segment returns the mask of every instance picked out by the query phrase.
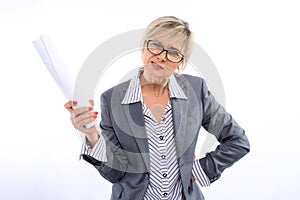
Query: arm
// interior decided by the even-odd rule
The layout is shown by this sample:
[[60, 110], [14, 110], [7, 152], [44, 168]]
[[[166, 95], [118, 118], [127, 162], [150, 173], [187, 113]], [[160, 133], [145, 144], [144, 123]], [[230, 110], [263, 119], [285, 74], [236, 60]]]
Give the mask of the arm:
[[203, 169], [202, 168], [200, 163], [199, 160], [194, 160], [193, 164], [192, 173], [192, 177], [190, 177], [194, 180], [197, 180], [199, 184], [203, 187], [208, 186], [210, 186], [210, 181], [208, 177], [206, 175]]
[[104, 139], [102, 135], [101, 137], [101, 130], [97, 129], [100, 133], [96, 142], [93, 146], [91, 143], [91, 140], [86, 137], [85, 136], [85, 140], [83, 142], [81, 151], [80, 156], [80, 160], [83, 156], [84, 155], [88, 155], [99, 161], [103, 162], [107, 162], [106, 149], [106, 144]]
[[[102, 119], [101, 126], [102, 130], [95, 126], [93, 126], [90, 128], [86, 128], [85, 125], [88, 124], [96, 119], [98, 112], [92, 112], [93, 108], [91, 107], [80, 107], [73, 110], [72, 106], [78, 103], [75, 101], [69, 101], [63, 106], [69, 111], [71, 115], [70, 119], [75, 129], [76, 129], [85, 134], [85, 140], [82, 146], [80, 158], [82, 158], [91, 164], [95, 166], [102, 176], [112, 183], [116, 182], [122, 178], [125, 173], [127, 162], [126, 156], [122, 150], [118, 141], [116, 137], [110, 120], [109, 109], [103, 96], [101, 101], [102, 111]], [[93, 107], [94, 102], [90, 99], [90, 103]]]
[[220, 177], [222, 172], [227, 168], [231, 166], [237, 161], [250, 151], [250, 145], [244, 131], [232, 117], [215, 99], [208, 89], [204, 81], [202, 83], [202, 90], [203, 116], [202, 125], [207, 131], [215, 136], [220, 143], [215, 151], [207, 153], [205, 157], [199, 160], [202, 168], [205, 172], [211, 182], [215, 181]]
[[106, 142], [106, 152], [107, 162], [102, 162], [89, 155], [82, 155], [83, 159], [85, 160], [94, 166], [104, 178], [113, 183], [118, 181], [125, 175], [128, 163], [127, 158], [115, 134], [114, 129], [112, 123], [112, 119], [110, 118], [109, 105], [108, 105], [104, 95], [101, 95], [101, 124], [100, 122], [101, 134]]
[[[83, 107], [75, 108], [74, 110], [73, 106], [77, 105], [77, 101], [69, 101], [63, 106], [69, 111], [71, 115], [70, 119], [75, 129], [76, 129], [86, 136], [82, 146], [80, 157], [81, 159], [83, 154], [92, 156], [93, 157], [100, 161], [107, 162], [105, 146], [105, 142], [103, 138], [100, 133], [101, 133], [101, 131], [98, 127], [94, 126], [87, 128], [84, 126], [87, 124], [94, 121], [97, 117], [98, 112], [93, 112], [93, 107]], [[90, 101], [91, 106], [94, 106], [94, 101], [90, 99], [89, 103]]]

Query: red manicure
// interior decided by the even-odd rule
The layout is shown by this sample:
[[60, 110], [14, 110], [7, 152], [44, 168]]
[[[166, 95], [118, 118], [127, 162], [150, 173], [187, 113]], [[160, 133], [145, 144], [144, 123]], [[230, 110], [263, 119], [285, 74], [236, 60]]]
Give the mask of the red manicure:
[[94, 109], [91, 107], [88, 108], [90, 112], [92, 110]]
[[98, 112], [94, 112], [95, 115], [98, 115]]

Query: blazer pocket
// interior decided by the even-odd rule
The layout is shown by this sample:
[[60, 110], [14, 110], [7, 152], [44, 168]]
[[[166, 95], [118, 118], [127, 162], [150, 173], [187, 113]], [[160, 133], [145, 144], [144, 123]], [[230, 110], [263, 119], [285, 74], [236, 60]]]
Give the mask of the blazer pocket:
[[120, 198], [123, 191], [123, 188], [120, 184], [116, 183], [114, 185], [113, 183], [112, 190], [112, 195], [117, 198]]
[[185, 199], [194, 200], [203, 200], [205, 199], [202, 193], [202, 192], [199, 187], [197, 183], [193, 180], [192, 181], [191, 179], [190, 184], [188, 188], [188, 194], [189, 196]]

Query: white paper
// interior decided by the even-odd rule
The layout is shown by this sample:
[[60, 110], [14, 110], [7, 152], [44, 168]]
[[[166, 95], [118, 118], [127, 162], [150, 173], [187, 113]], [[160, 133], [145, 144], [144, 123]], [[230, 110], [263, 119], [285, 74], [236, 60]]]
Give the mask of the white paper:
[[[67, 100], [72, 100], [74, 95], [75, 79], [70, 72], [69, 68], [65, 65], [58, 53], [55, 47], [51, 41], [48, 35], [42, 34], [39, 39], [32, 41], [36, 49], [48, 70], [63, 94]], [[74, 108], [85, 106], [91, 106], [89, 102], [89, 97], [80, 96], [75, 99], [78, 103]], [[89, 128], [96, 124], [94, 120], [93, 122], [86, 125], [87, 128]], [[80, 133], [80, 138], [83, 139], [84, 135]]]
[[68, 68], [63, 62], [53, 44], [50, 40], [49, 36], [48, 36], [44, 34], [40, 36], [40, 38], [34, 41], [33, 42], [34, 45], [39, 54], [43, 61], [49, 72], [52, 76], [58, 86], [66, 98], [66, 99], [70, 100], [73, 99], [74, 88], [75, 82], [75, 77], [72, 77], [72, 76], [69, 69]]

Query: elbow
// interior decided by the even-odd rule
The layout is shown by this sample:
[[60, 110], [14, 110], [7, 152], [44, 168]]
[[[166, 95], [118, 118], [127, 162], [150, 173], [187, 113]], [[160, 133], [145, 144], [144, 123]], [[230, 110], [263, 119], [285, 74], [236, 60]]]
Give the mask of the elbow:
[[250, 151], [250, 143], [246, 135], [244, 135], [242, 139], [242, 142], [241, 140], [239, 147], [240, 145], [240, 151], [242, 155], [242, 157], [249, 153]]
[[243, 157], [249, 153], [250, 151], [250, 145], [242, 148], [244, 149], [242, 150], [243, 154], [242, 152], [242, 157]]
[[232, 148], [232, 152], [235, 152], [237, 160], [243, 157], [250, 152], [250, 143], [243, 130], [243, 134], [240, 134], [240, 135], [233, 138], [232, 139], [230, 142], [232, 144], [230, 145]]

